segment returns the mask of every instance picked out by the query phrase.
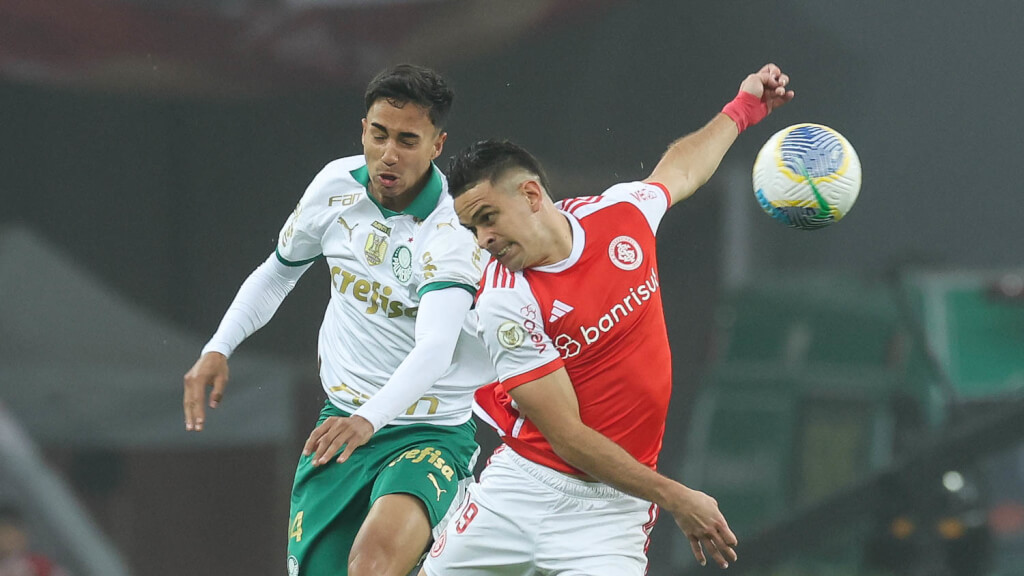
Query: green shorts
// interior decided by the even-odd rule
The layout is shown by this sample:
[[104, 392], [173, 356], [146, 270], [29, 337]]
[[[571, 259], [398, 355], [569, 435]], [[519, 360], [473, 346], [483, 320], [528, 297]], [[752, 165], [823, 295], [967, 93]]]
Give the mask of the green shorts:
[[[466, 486], [472, 479], [472, 470], [479, 449], [475, 441], [476, 423], [472, 419], [457, 427], [426, 424], [386, 426], [377, 432], [366, 445], [359, 447], [345, 463], [330, 462], [314, 469], [309, 456], [300, 456], [292, 489], [288, 536], [288, 576], [346, 576], [349, 550], [372, 504], [381, 496], [396, 493], [407, 493], [417, 497], [426, 505], [435, 537], [461, 502]], [[331, 416], [349, 416], [328, 401], [321, 412], [319, 423]]]

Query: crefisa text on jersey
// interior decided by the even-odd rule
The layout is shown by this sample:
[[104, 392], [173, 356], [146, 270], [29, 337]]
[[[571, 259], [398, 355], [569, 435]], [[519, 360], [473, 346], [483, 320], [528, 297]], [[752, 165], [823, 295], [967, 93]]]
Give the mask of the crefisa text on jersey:
[[351, 296], [361, 302], [369, 303], [364, 313], [371, 315], [380, 312], [390, 318], [396, 318], [404, 315], [411, 318], [415, 318], [419, 307], [408, 307], [400, 302], [389, 299], [394, 290], [388, 286], [382, 286], [379, 282], [366, 280], [337, 266], [332, 266], [331, 271], [332, 284], [340, 294], [346, 295], [350, 286], [352, 290]]

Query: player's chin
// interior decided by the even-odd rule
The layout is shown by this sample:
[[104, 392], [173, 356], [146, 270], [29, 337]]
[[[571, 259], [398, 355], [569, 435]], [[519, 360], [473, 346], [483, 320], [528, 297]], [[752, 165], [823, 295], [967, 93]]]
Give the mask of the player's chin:
[[503, 259], [499, 259], [499, 263], [500, 263], [507, 269], [512, 272], [517, 272], [523, 270], [526, 266], [522, 259], [515, 256], [509, 256]]

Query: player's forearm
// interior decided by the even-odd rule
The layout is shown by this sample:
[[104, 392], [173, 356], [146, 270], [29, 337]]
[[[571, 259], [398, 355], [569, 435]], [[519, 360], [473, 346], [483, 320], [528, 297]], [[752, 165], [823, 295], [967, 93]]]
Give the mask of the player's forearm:
[[676, 186], [669, 187], [673, 205], [688, 197], [708, 181], [715, 172], [724, 156], [735, 141], [738, 135], [737, 127], [734, 121], [724, 114], [718, 114], [704, 127], [677, 140], [670, 145], [652, 174], [651, 180], [661, 180], [680, 183]]
[[311, 266], [291, 267], [285, 266], [278, 261], [276, 255], [272, 255], [258, 267], [243, 283], [224, 316], [215, 334], [204, 347], [202, 353], [218, 352], [228, 358], [241, 342], [268, 322], [301, 276]]
[[385, 385], [355, 411], [352, 415], [362, 417], [372, 425], [375, 432], [399, 416], [424, 395], [449, 366], [452, 358], [452, 352], [447, 352], [447, 360], [442, 346], [418, 344], [402, 362]]
[[416, 342], [410, 353], [399, 366], [385, 385], [354, 413], [370, 422], [375, 432], [405, 411], [426, 393], [450, 366], [461, 331], [462, 323], [473, 302], [473, 295], [458, 286], [426, 293], [421, 300], [416, 321]]
[[568, 463], [598, 480], [628, 494], [666, 507], [672, 496], [682, 490], [689, 490], [679, 483], [660, 474], [638, 461], [623, 448], [602, 434], [584, 424], [580, 423], [567, 429], [565, 433], [554, 435], [548, 439], [556, 453]]

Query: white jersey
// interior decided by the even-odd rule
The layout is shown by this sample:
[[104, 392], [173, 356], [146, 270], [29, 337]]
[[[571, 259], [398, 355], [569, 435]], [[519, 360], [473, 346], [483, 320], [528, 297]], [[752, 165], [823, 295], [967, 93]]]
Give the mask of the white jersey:
[[[333, 405], [350, 413], [375, 394], [388, 380], [415, 345], [415, 319], [421, 296], [432, 290], [458, 286], [475, 294], [485, 261], [470, 232], [460, 226], [443, 176], [434, 166], [430, 180], [410, 206], [398, 213], [382, 207], [367, 191], [368, 173], [363, 155], [333, 160], [314, 178], [278, 237], [277, 258], [287, 266], [300, 266], [324, 256], [330, 271], [331, 295], [318, 340], [321, 381]], [[438, 424], [461, 424], [470, 418], [473, 389], [494, 380], [494, 372], [481, 342], [474, 336], [475, 323], [467, 317], [450, 367], [425, 395], [391, 424], [427, 422]]]

